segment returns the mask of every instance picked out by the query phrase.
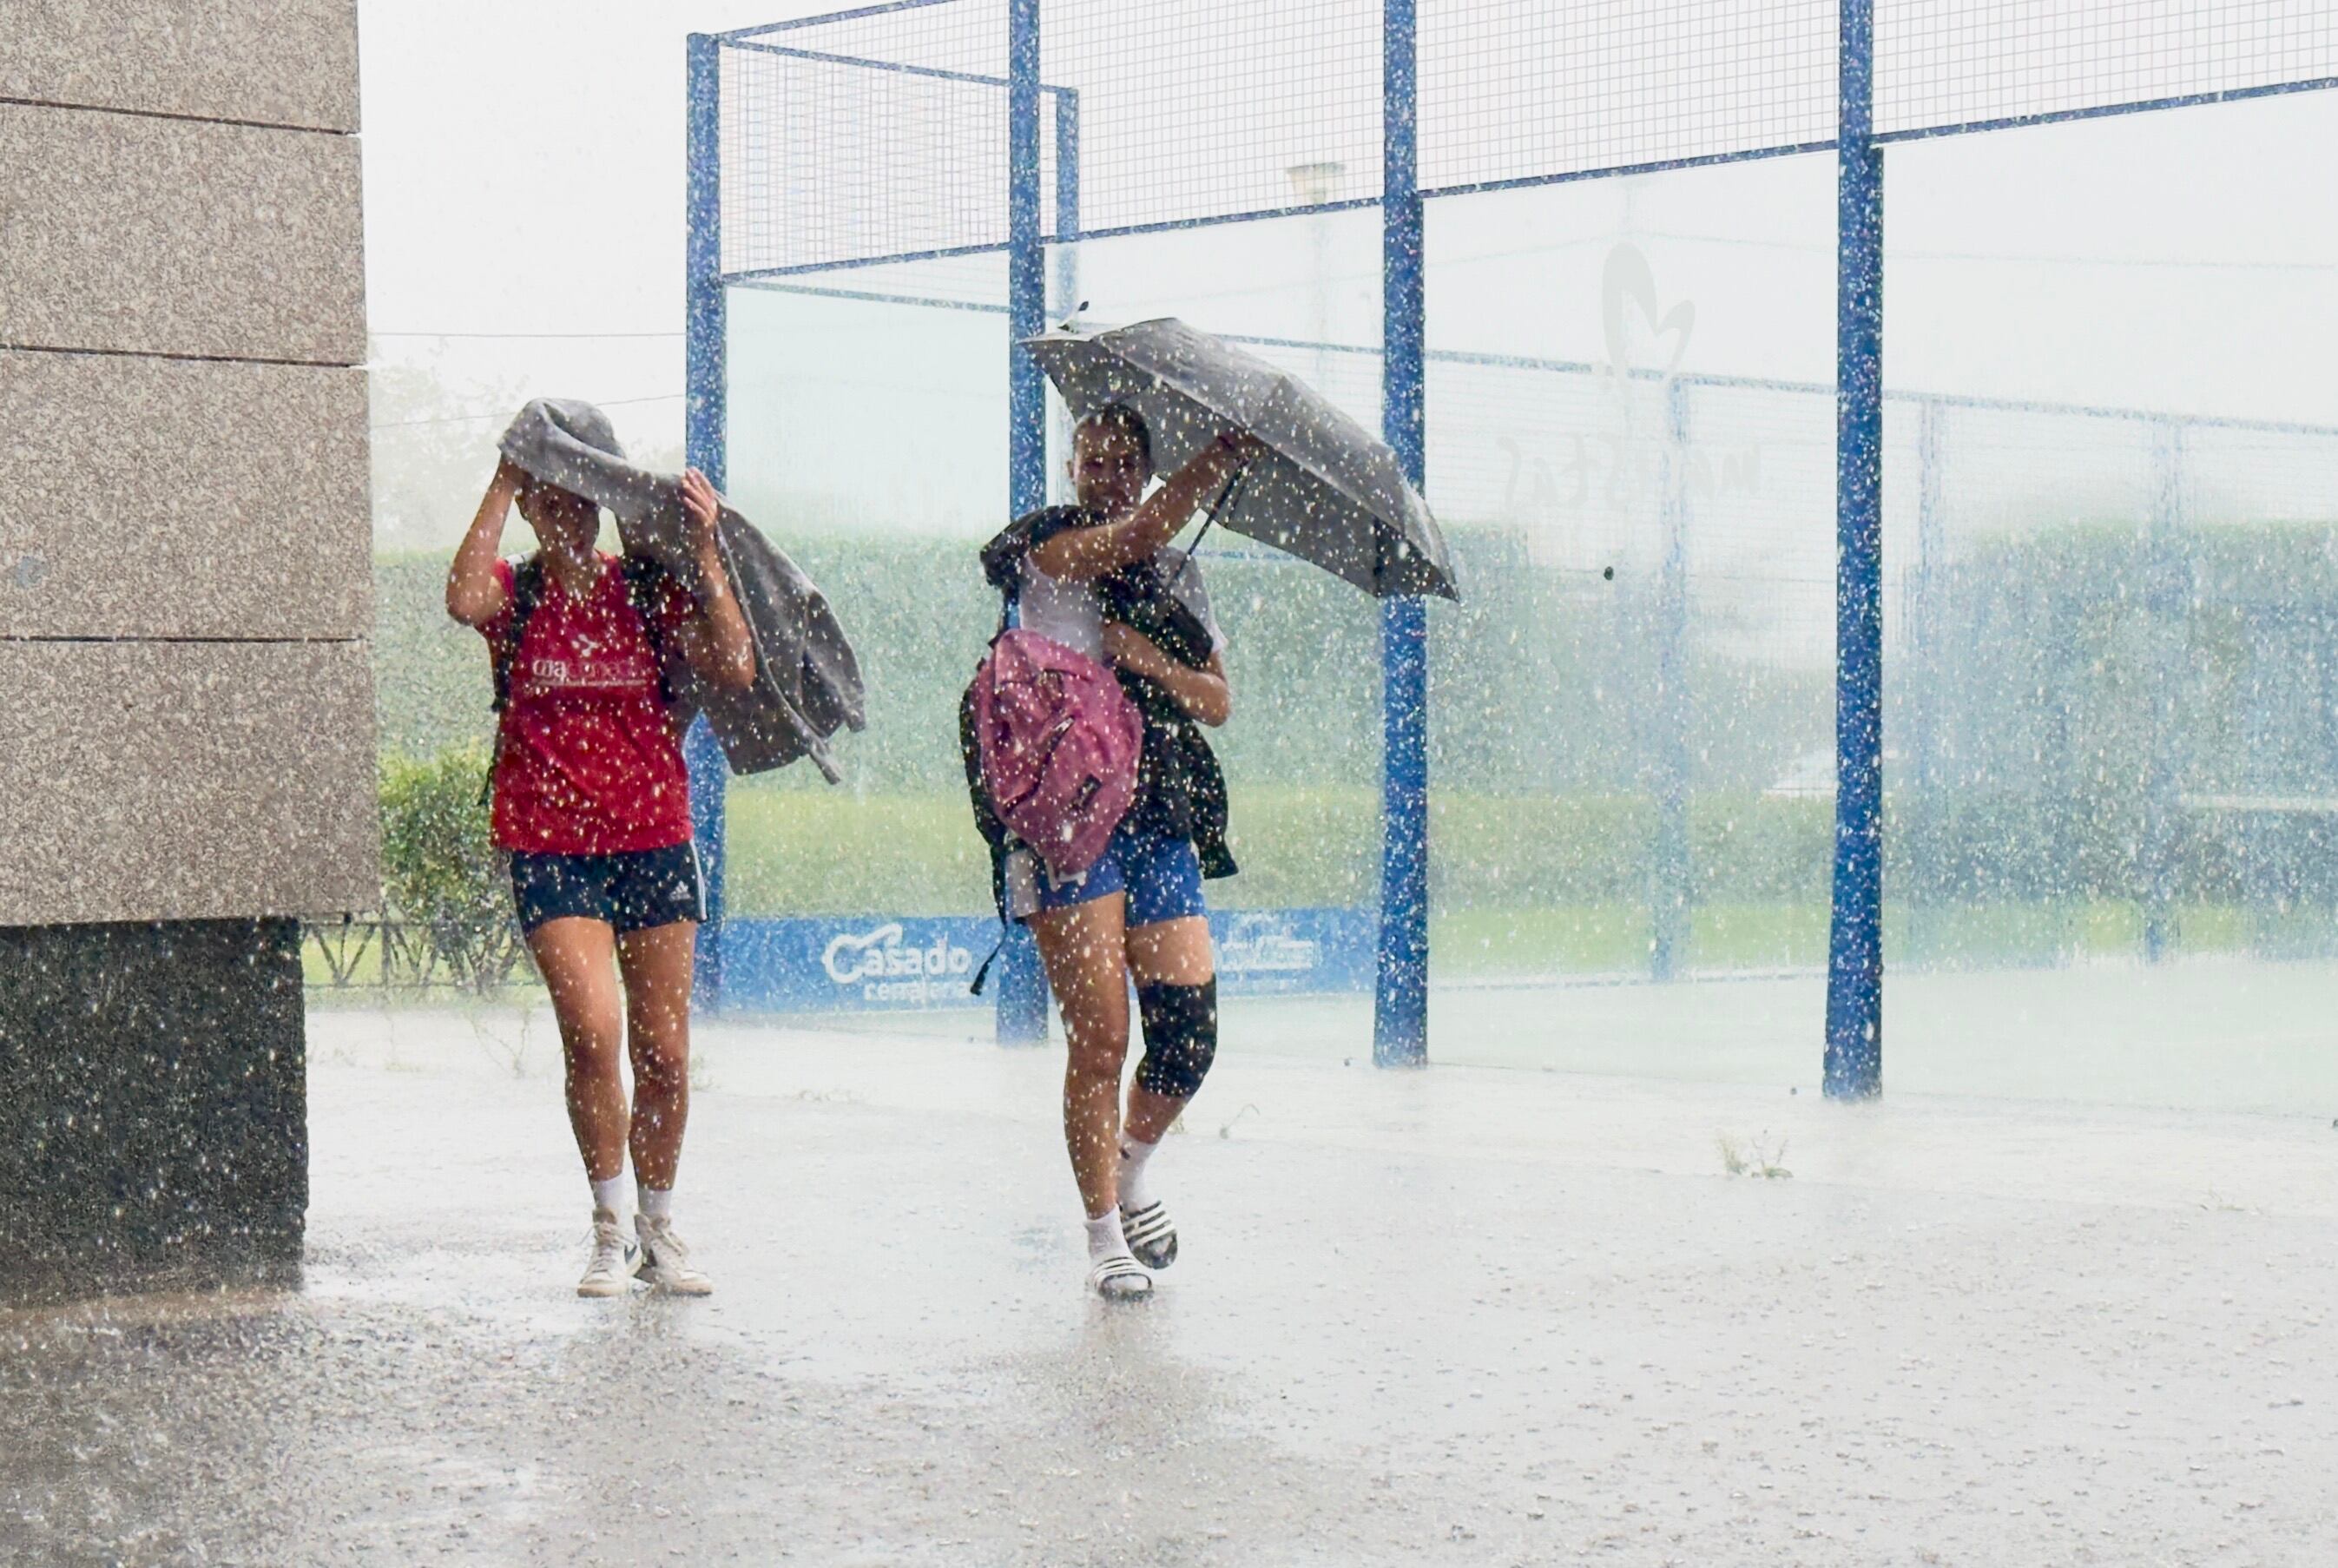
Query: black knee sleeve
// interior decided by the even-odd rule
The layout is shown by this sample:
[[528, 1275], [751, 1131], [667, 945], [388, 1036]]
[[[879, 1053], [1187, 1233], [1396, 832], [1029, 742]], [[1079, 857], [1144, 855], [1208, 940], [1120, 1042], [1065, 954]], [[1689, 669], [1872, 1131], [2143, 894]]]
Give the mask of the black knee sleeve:
[[1140, 1089], [1169, 1098], [1184, 1100], [1197, 1092], [1213, 1063], [1217, 1044], [1217, 990], [1214, 979], [1199, 985], [1139, 985], [1138, 998], [1145, 1051], [1135, 1079]]

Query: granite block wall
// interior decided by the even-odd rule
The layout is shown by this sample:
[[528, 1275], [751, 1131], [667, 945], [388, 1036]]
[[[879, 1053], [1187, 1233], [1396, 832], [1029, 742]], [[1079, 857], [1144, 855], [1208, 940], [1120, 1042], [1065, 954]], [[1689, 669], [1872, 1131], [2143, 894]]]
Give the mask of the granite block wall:
[[274, 0], [266, 7], [179, 0], [0, 0], [0, 1296], [36, 1295], [297, 1260], [308, 1189], [298, 918], [370, 907], [378, 895], [370, 680], [366, 353], [355, 0]]

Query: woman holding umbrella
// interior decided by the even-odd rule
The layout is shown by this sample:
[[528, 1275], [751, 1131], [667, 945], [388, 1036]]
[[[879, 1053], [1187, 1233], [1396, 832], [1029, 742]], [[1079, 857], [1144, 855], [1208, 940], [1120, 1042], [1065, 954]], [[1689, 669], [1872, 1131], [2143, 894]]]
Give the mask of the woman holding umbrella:
[[[1371, 595], [1456, 594], [1449, 550], [1393, 451], [1306, 384], [1226, 341], [1169, 318], [1094, 332], [1069, 326], [1024, 341], [1077, 418], [1071, 470], [1078, 502], [1015, 524], [984, 552], [990, 580], [1021, 607], [1024, 627], [1114, 663], [1145, 719], [1138, 797], [1104, 862], [1076, 887], [1056, 887], [1028, 852], [1009, 857], [1001, 877], [1003, 906], [1031, 924], [1070, 1036], [1065, 1130], [1088, 1217], [1093, 1287], [1110, 1298], [1149, 1295], [1153, 1282], [1137, 1262], [1163, 1268], [1176, 1256], [1176, 1233], [1146, 1179], [1154, 1147], [1201, 1081], [1216, 1046], [1215, 982], [1199, 880], [1234, 870], [1225, 848], [1223, 779], [1196, 726], [1223, 724], [1233, 705], [1222, 647], [1194, 568], [1167, 543], [1205, 502], [1213, 521], [1328, 571]], [[1122, 1122], [1118, 1097], [1133, 979], [1147, 1046]], [[1156, 443], [1177, 457], [1173, 474], [1148, 497]]]
[[[1031, 926], [1065, 1024], [1068, 1047], [1063, 1116], [1067, 1147], [1086, 1211], [1091, 1287], [1109, 1300], [1142, 1298], [1177, 1254], [1177, 1233], [1147, 1174], [1158, 1142], [1201, 1084], [1215, 1055], [1217, 1024], [1215, 975], [1202, 880], [1234, 871], [1224, 844], [1223, 782], [1196, 726], [1223, 726], [1233, 711], [1223, 645], [1197, 570], [1168, 541], [1259, 449], [1248, 436], [1224, 435], [1146, 495], [1154, 474], [1149, 428], [1134, 409], [1114, 405], [1077, 425], [1069, 468], [1077, 505], [1046, 510], [1011, 527], [984, 550], [987, 573], [1016, 605], [1021, 627], [1114, 666], [1145, 720], [1137, 798], [1100, 862], [1081, 879], [1058, 885], [1027, 848], [1009, 852], [1003, 874], [1007, 911]], [[1122, 1106], [1131, 985], [1135, 990], [1145, 1050]]]

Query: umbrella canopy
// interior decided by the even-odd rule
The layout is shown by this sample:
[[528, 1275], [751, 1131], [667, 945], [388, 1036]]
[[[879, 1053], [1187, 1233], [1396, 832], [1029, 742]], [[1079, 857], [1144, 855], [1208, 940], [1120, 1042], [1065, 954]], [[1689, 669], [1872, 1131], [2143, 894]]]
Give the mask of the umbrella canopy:
[[1066, 328], [1025, 341], [1078, 419], [1115, 404], [1127, 404], [1145, 417], [1159, 468], [1178, 468], [1228, 427], [1254, 436], [1271, 453], [1250, 466], [1215, 519], [1233, 530], [1312, 563], [1374, 595], [1429, 594], [1459, 599], [1449, 554], [1426, 503], [1405, 479], [1393, 452], [1307, 384], [1229, 343], [1172, 318], [1094, 332]]

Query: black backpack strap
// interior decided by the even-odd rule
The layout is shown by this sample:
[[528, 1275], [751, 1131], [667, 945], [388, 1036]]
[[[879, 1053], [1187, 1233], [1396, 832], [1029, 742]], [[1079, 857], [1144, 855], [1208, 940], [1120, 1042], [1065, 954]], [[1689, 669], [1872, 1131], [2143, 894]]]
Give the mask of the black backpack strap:
[[653, 612], [655, 606], [657, 586], [666, 574], [663, 567], [654, 560], [646, 556], [628, 554], [620, 558], [620, 570], [625, 580], [629, 599], [644, 621], [654, 624]]
[[494, 651], [492, 710], [499, 714], [509, 705], [514, 672], [527, 622], [542, 599], [545, 571], [541, 556], [533, 555], [515, 564], [509, 620], [506, 633]]
[[670, 708], [673, 705], [677, 694], [668, 672], [665, 656], [664, 632], [656, 610], [663, 584], [670, 576], [657, 562], [646, 556], [626, 554], [620, 561], [630, 603], [643, 622], [649, 646], [659, 672], [660, 699]]
[[1030, 553], [1062, 533], [1096, 523], [1100, 515], [1073, 505], [1051, 505], [1019, 517], [980, 547], [980, 560], [986, 579], [993, 588], [1006, 594], [1017, 589]]
[[480, 788], [479, 803], [483, 808], [491, 801], [493, 783], [504, 744], [500, 717], [509, 706], [514, 675], [527, 622], [542, 599], [545, 569], [540, 555], [532, 555], [515, 564], [506, 635], [492, 648], [493, 710], [499, 718], [488, 768]]
[[976, 997], [982, 995], [989, 975], [994, 965], [1001, 956], [1008, 937], [1006, 916], [1001, 916], [1001, 935], [991, 951], [976, 972], [969, 985], [969, 995]]

